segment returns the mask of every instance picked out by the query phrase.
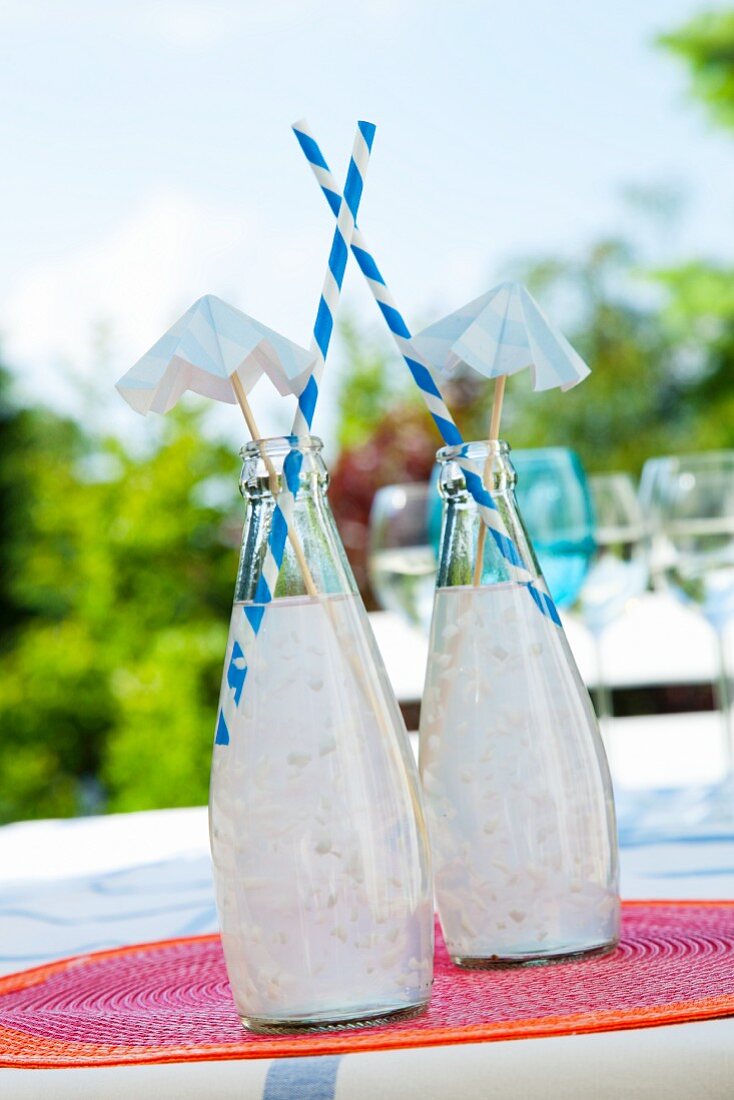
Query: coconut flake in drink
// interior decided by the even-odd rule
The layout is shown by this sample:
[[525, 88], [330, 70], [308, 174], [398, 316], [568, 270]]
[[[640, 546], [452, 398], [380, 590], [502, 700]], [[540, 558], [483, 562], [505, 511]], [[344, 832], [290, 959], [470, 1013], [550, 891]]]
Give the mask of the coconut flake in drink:
[[606, 765], [592, 709], [570, 654], [564, 633], [538, 611], [523, 585], [504, 583], [482, 587], [439, 588], [436, 593], [429, 662], [421, 718], [420, 762], [433, 851], [436, 895], [445, 939], [452, 958], [466, 965], [486, 965], [494, 960], [522, 961], [586, 951], [610, 945], [618, 937], [619, 909], [612, 805], [603, 788]]
[[[354, 595], [279, 598], [268, 606], [248, 668], [245, 686], [227, 746], [215, 746], [210, 804], [210, 828], [223, 944], [231, 984], [240, 1015], [251, 1026], [323, 1023], [375, 1016], [426, 1003], [432, 978], [432, 900], [414, 761], [380, 660], [360, 600]], [[242, 604], [235, 604], [232, 617], [242, 615]]]

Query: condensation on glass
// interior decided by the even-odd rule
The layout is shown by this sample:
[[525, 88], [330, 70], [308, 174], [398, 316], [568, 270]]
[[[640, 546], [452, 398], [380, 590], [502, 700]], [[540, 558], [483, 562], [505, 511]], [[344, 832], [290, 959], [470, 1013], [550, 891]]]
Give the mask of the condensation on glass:
[[480, 521], [458, 462], [464, 452], [485, 468], [494, 502], [527, 570], [545, 588], [514, 498], [515, 475], [506, 443], [472, 443], [439, 451], [444, 512], [438, 574], [421, 720], [420, 767], [432, 844], [437, 903], [448, 951], [457, 964], [474, 967], [533, 962], [608, 949], [618, 941], [620, 915], [615, 817], [609, 771], [593, 709], [562, 629], [542, 613], [526, 587], [510, 578], [505, 561], [490, 536], [486, 539], [480, 585], [472, 584]]
[[[319, 596], [307, 596], [299, 563], [288, 541], [274, 599], [267, 607], [249, 661], [228, 745], [214, 745], [210, 797], [210, 832], [219, 916], [227, 968], [239, 1014], [245, 1026], [261, 1031], [360, 1023], [391, 1014], [417, 1012], [429, 999], [433, 964], [433, 909], [428, 844], [417, 771], [403, 722], [325, 497], [328, 481], [319, 441], [290, 438], [253, 443], [244, 448], [241, 487], [247, 506], [232, 622], [253, 602], [286, 456], [297, 447], [304, 456], [293, 521]], [[231, 628], [222, 685], [222, 701], [227, 692], [233, 632]]]

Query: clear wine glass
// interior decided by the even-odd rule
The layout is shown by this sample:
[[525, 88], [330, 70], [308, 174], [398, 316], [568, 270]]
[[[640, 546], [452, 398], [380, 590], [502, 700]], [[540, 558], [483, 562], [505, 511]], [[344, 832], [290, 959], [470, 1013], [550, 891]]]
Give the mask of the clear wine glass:
[[412, 624], [428, 632], [432, 612], [437, 562], [436, 546], [440, 530], [440, 503], [435, 486], [423, 483], [394, 484], [381, 488], [374, 497], [369, 522], [369, 577], [375, 595], [383, 609], [395, 612]]
[[610, 685], [604, 669], [601, 639], [606, 628], [625, 611], [629, 601], [642, 594], [647, 585], [648, 573], [646, 546], [646, 531], [642, 510], [632, 478], [624, 472], [590, 476], [589, 483], [595, 519], [596, 554], [578, 600], [578, 610], [594, 639], [597, 661], [597, 709], [601, 727], [608, 745], [608, 725], [613, 713]]
[[650, 583], [655, 590], [666, 591], [666, 585], [664, 576], [667, 562], [671, 555], [671, 548], [666, 543], [662, 535], [660, 519], [660, 479], [665, 477], [670, 458], [657, 456], [647, 460], [642, 469], [638, 487], [638, 497], [646, 533], [646, 539], [649, 575]]
[[734, 821], [734, 729], [726, 647], [726, 627], [734, 615], [734, 450], [667, 458], [656, 474], [655, 502], [665, 581], [668, 588], [685, 601], [696, 605], [712, 626], [717, 642], [718, 664], [717, 697], [722, 719], [726, 772], [724, 780], [708, 799], [702, 822], [733, 825]]

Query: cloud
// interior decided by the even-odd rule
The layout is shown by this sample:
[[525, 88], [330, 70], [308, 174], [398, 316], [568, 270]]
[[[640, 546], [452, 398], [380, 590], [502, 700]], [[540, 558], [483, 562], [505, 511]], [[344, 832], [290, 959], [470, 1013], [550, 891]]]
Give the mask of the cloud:
[[[12, 30], [47, 30], [51, 27], [83, 26], [85, 31], [114, 29], [116, 38], [123, 35], [130, 41], [143, 41], [147, 39], [184, 53], [205, 52], [235, 37], [251, 43], [254, 36], [268, 40], [275, 35], [298, 33], [346, 14], [342, 0], [278, 0], [277, 4], [266, 4], [259, 0], [128, 0], [124, 5], [106, 4], [92, 0], [0, 0], [0, 26]], [[419, 0], [353, 0], [352, 18], [358, 20], [362, 31], [373, 29], [380, 31], [420, 8]]]
[[[19, 278], [13, 293], [0, 305], [3, 357], [16, 371], [21, 394], [78, 415], [90, 415], [110, 429], [128, 431], [132, 415], [113, 389], [116, 379], [133, 364], [198, 296], [213, 292], [295, 340], [307, 345], [322, 273], [314, 268], [313, 257], [324, 252], [323, 228], [305, 229], [297, 237], [285, 226], [206, 204], [182, 194], [163, 193], [152, 197], [109, 233], [67, 255], [35, 265]], [[263, 381], [253, 395], [253, 405], [266, 435], [287, 431], [294, 409]], [[228, 408], [214, 418], [218, 424], [234, 423], [232, 410]], [[80, 410], [85, 389], [87, 406]]]
[[240, 247], [251, 231], [245, 218], [219, 215], [184, 196], [162, 195], [155, 197], [104, 238], [69, 255], [41, 263], [27, 272], [3, 307], [2, 315], [6, 336], [6, 348], [10, 361], [22, 365], [49, 363], [62, 358], [76, 363], [85, 353], [95, 329], [103, 324], [114, 341], [114, 358], [123, 361], [140, 354], [191, 297], [204, 292], [208, 282], [227, 267], [228, 253]]

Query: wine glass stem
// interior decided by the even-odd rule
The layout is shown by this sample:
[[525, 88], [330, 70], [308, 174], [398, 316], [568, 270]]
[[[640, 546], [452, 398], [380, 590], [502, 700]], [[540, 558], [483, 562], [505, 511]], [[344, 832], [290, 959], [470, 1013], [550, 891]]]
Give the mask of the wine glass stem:
[[725, 782], [731, 784], [734, 780], [734, 730], [732, 722], [732, 711], [725, 636], [723, 627], [715, 629], [718, 663], [718, 675], [716, 687], [716, 699], [723, 723], [725, 764], [726, 773]]
[[605, 672], [602, 656], [602, 632], [595, 629], [594, 635], [597, 669], [596, 695], [597, 701], [597, 715], [603, 742], [608, 756], [610, 752], [610, 732], [611, 720], [613, 715], [612, 696]]

